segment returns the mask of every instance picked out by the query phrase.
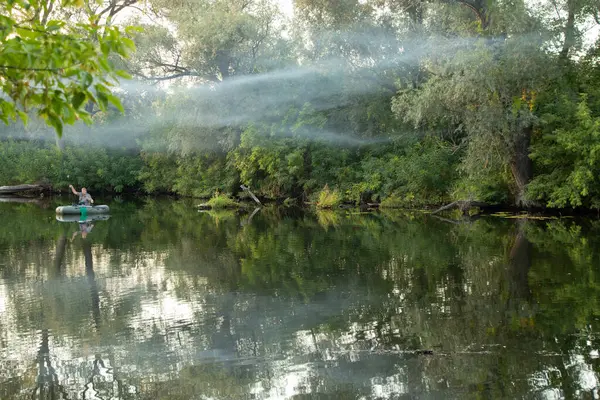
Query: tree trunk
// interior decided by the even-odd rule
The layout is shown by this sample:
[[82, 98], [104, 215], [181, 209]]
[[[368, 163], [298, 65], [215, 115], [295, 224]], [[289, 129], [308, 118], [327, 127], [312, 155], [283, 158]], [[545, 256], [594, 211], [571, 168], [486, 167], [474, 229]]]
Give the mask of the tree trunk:
[[522, 220], [517, 222], [517, 231], [514, 243], [509, 254], [510, 278], [510, 296], [513, 301], [520, 300], [529, 300], [531, 294], [528, 279], [528, 274], [531, 267], [531, 254], [532, 246], [525, 234], [525, 228], [528, 221]]
[[526, 187], [532, 177], [532, 163], [529, 157], [529, 150], [531, 138], [532, 127], [528, 127], [518, 134], [516, 138], [515, 138], [513, 158], [510, 164], [512, 173], [516, 187], [514, 195], [516, 205], [521, 207], [529, 205], [525, 195]]
[[220, 50], [217, 54], [216, 61], [219, 72], [223, 81], [229, 78], [230, 72], [229, 74], [229, 69], [231, 61], [231, 60], [228, 54]]
[[97, 284], [95, 278], [95, 274], [93, 266], [93, 256], [91, 247], [91, 243], [84, 239], [83, 244], [83, 249], [85, 264], [85, 269], [88, 283], [90, 287], [91, 300], [92, 308], [92, 313], [96, 329], [98, 331], [100, 327], [100, 305], [99, 292]]
[[560, 55], [561, 59], [566, 60], [568, 59], [570, 50], [574, 46], [575, 42], [575, 7], [574, 0], [569, 0], [567, 3], [568, 12], [567, 21], [564, 30], [564, 40], [562, 49]]
[[60, 236], [57, 242], [57, 245], [55, 253], [55, 258], [54, 263], [56, 276], [61, 276], [63, 271], [62, 272], [62, 267], [66, 250], [67, 240], [67, 235], [63, 232]]
[[50, 187], [46, 185], [30, 184], [22, 184], [24, 185], [8, 186], [0, 186], [0, 194], [15, 194], [20, 193], [22, 194], [41, 193], [50, 189]]

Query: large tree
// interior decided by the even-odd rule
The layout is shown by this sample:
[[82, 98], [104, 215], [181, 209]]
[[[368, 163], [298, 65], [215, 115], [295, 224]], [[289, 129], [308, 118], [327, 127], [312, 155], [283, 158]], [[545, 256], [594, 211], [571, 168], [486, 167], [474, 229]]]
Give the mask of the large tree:
[[185, 1], [152, 0], [151, 5], [158, 21], [168, 21], [167, 24], [146, 24], [144, 33], [137, 36], [138, 51], [130, 64], [133, 73], [143, 78], [160, 81], [188, 77], [193, 81], [218, 83], [230, 77], [261, 72], [273, 68], [273, 64], [282, 65], [288, 58], [287, 49], [281, 36], [281, 17], [275, 4], [264, 0], [204, 1]]

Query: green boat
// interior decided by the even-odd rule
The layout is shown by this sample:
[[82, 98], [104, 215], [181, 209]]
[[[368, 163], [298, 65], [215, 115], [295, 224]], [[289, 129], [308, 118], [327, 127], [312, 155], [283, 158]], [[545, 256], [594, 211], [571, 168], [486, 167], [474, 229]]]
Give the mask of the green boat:
[[108, 214], [94, 214], [85, 216], [74, 214], [65, 214], [61, 215], [56, 215], [56, 220], [62, 222], [76, 222], [83, 223], [87, 222], [104, 221], [108, 220], [111, 216]]
[[82, 215], [84, 216], [90, 214], [105, 214], [109, 213], [110, 209], [107, 205], [88, 206], [78, 205], [73, 205], [69, 206], [60, 206], [56, 208], [56, 214], [61, 215], [69, 214], [74, 215]]

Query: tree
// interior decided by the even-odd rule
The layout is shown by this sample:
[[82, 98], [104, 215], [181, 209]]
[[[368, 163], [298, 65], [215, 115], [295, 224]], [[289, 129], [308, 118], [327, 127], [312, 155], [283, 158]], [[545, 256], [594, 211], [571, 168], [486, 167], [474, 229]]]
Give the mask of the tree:
[[113, 54], [125, 58], [134, 48], [134, 43], [123, 34], [132, 32], [131, 28], [122, 29], [108, 24], [99, 24], [101, 12], [85, 22], [72, 23], [52, 18], [59, 13], [75, 12], [85, 2], [78, 0], [36, 0], [30, 1], [16, 0], [4, 2], [0, 6], [0, 91], [0, 120], [7, 124], [20, 118], [25, 123], [28, 119], [28, 113], [34, 112], [62, 136], [64, 124], [74, 124], [78, 119], [90, 124], [90, 113], [84, 108], [89, 101], [103, 110], [111, 104], [122, 110], [120, 100], [111, 93], [110, 87], [116, 82], [118, 77], [128, 78], [128, 74], [115, 68], [110, 59]]
[[285, 42], [279, 34], [281, 29], [275, 21], [281, 18], [274, 3], [262, 0], [208, 1], [193, 1], [187, 0], [176, 2], [168, 0], [152, 0], [151, 5], [158, 15], [169, 21], [170, 26], [146, 25], [145, 33], [137, 36], [138, 51], [130, 64], [130, 68], [134, 74], [143, 78], [160, 81], [188, 77], [195, 82], [210, 83], [218, 83], [231, 77], [260, 72], [273, 68], [273, 64], [282, 65], [288, 58]]
[[[552, 71], [552, 58], [546, 53], [539, 33], [535, 29], [538, 24], [522, 3], [508, 6], [484, 6], [482, 2], [477, 12], [467, 17], [471, 20], [475, 17], [475, 26], [472, 30], [473, 39], [462, 41], [452, 38], [438, 39], [440, 51], [423, 60], [431, 78], [416, 88], [403, 88], [394, 101], [394, 110], [399, 117], [419, 127], [444, 133], [460, 133], [467, 148], [462, 170], [476, 182], [483, 182], [482, 176], [491, 171], [497, 175], [495, 180], [500, 182], [499, 175], [510, 175], [506, 182], [512, 188], [513, 202], [522, 206], [526, 203], [525, 189], [532, 175], [532, 167], [529, 158], [529, 145], [535, 119], [533, 112], [537, 93], [545, 87]], [[445, 45], [454, 51], [444, 50]], [[460, 19], [453, 24], [460, 26]]]

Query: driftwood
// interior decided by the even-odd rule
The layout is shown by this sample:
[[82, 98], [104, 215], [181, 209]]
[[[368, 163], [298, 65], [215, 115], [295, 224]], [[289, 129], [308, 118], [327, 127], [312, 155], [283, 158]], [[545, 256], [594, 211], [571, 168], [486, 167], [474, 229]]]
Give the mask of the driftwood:
[[247, 192], [258, 205], [262, 206], [262, 204], [258, 198], [250, 191], [250, 188], [245, 186], [246, 185], [241, 185], [240, 188]]
[[454, 208], [458, 208], [463, 214], [467, 214], [470, 209], [474, 207], [486, 207], [490, 206], [486, 203], [476, 201], [464, 200], [458, 200], [442, 207], [431, 213], [436, 214], [442, 211], [448, 210]]
[[463, 216], [462, 219], [455, 220], [441, 217], [437, 215], [433, 215], [431, 216], [441, 221], [457, 225], [469, 224], [472, 223], [480, 218], [480, 215], [468, 216]]
[[13, 196], [0, 196], [0, 203], [32, 203], [39, 204], [43, 201], [42, 200], [38, 198], [32, 198]]
[[242, 226], [250, 224], [253, 218], [261, 209], [261, 207], [257, 207], [250, 215], [248, 219], [245, 222], [241, 220], [240, 222], [240, 226]]
[[27, 193], [38, 193], [50, 190], [48, 185], [41, 185], [23, 184], [25, 185], [7, 186], [0, 186], [0, 195], [8, 194]]

